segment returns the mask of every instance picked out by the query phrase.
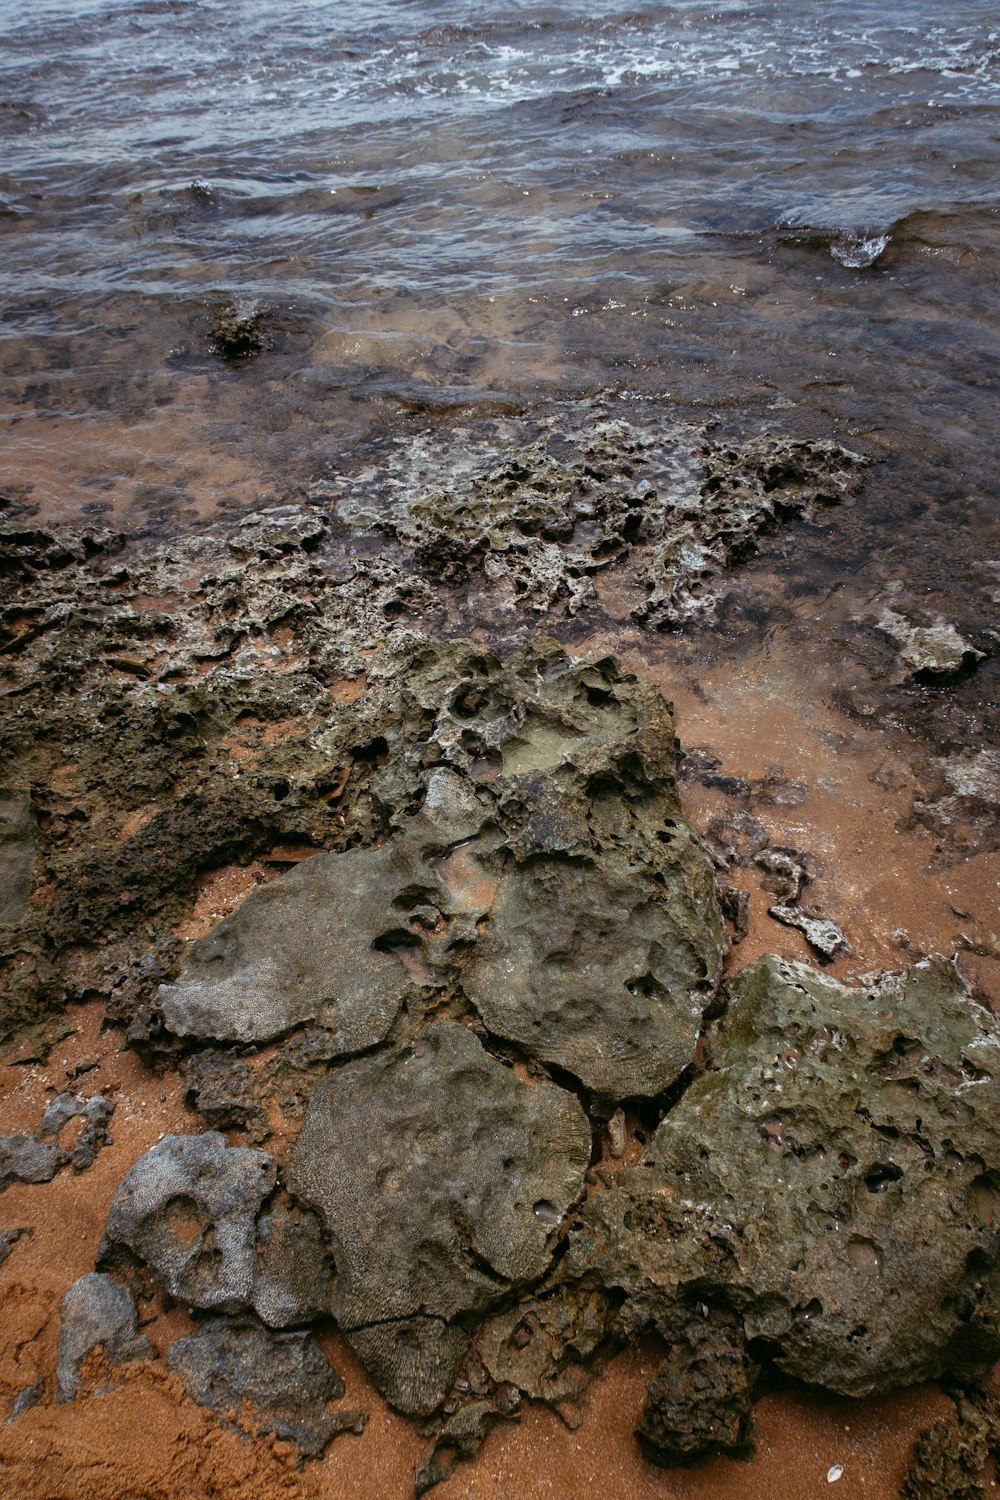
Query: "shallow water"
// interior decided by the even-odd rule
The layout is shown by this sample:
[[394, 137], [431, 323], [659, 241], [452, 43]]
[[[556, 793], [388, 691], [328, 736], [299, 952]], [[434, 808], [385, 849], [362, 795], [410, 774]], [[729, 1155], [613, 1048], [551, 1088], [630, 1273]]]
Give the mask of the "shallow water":
[[[0, 212], [6, 297], [0, 349], [7, 483], [26, 484], [45, 507], [113, 506], [164, 519], [304, 480], [411, 400], [526, 399], [601, 385], [755, 416], [779, 403], [781, 426], [856, 427], [896, 452], [915, 441], [965, 489], [996, 480], [987, 424], [1000, 325], [1000, 25], [988, 0], [952, 5], [855, 3], [677, 5], [486, 4], [284, 3], [203, 0], [15, 5], [0, 3]], [[273, 346], [266, 358], [239, 370], [222, 368], [209, 350], [209, 312], [224, 298], [267, 310]]]

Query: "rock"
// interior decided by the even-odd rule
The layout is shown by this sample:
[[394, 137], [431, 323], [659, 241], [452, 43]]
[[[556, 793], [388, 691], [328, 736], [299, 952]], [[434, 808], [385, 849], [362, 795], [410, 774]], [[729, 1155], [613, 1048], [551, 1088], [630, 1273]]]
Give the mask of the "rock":
[[[411, 927], [410, 913], [431, 903], [440, 911], [450, 910], [449, 892], [429, 862], [450, 842], [427, 814], [409, 821], [404, 831], [378, 848], [315, 856], [302, 862], [278, 881], [255, 890], [234, 914], [188, 948], [179, 981], [159, 991], [158, 1004], [168, 1029], [176, 1035], [247, 1043], [267, 1041], [303, 1023], [313, 1021], [329, 1031], [341, 1054], [362, 1051], [385, 1040], [412, 985], [411, 970], [426, 963], [426, 943]], [[460, 802], [464, 788], [445, 772], [437, 778], [455, 782], [455, 800]], [[486, 816], [479, 808], [475, 830]]]
[[31, 911], [29, 900], [35, 885], [35, 865], [38, 853], [38, 831], [29, 791], [0, 789], [0, 925], [18, 925]]
[[984, 654], [962, 638], [955, 626], [940, 619], [930, 626], [915, 626], [893, 610], [884, 608], [878, 618], [877, 625], [899, 645], [901, 658], [910, 674], [927, 674], [931, 676], [945, 676], [959, 671], [964, 665], [982, 659]]
[[71, 1402], [76, 1394], [80, 1366], [87, 1354], [102, 1347], [107, 1364], [114, 1366], [134, 1360], [157, 1358], [157, 1351], [146, 1337], [138, 1333], [136, 1305], [131, 1293], [111, 1276], [91, 1272], [77, 1280], [63, 1299], [56, 1371], [58, 1401]]
[[255, 303], [226, 302], [215, 308], [211, 318], [211, 347], [220, 358], [233, 363], [241, 363], [268, 348], [269, 340], [266, 324], [266, 312]]
[[483, 1325], [475, 1341], [476, 1354], [492, 1378], [498, 1383], [510, 1385], [532, 1399], [545, 1401], [558, 1406], [575, 1405], [584, 1395], [596, 1370], [606, 1361], [594, 1357], [606, 1347], [612, 1330], [614, 1308], [607, 1295], [597, 1290], [559, 1287], [556, 1291], [529, 1298], [492, 1316]]
[[731, 1006], [713, 1039], [707, 1067], [659, 1126], [643, 1162], [585, 1204], [559, 1273], [625, 1298], [619, 1321], [624, 1334], [650, 1324], [669, 1328], [684, 1289], [696, 1285], [705, 1302], [738, 1312], [746, 1338], [767, 1341], [779, 1369], [799, 1380], [844, 1395], [863, 1396], [946, 1376], [974, 1378], [1000, 1355], [1000, 1277], [996, 1237], [1000, 1214], [1000, 1027], [990, 1013], [973, 1002], [954, 965], [938, 957], [853, 989], [808, 969], [767, 956], [745, 969], [732, 986]]
[[480, 1400], [467, 1402], [441, 1423], [428, 1452], [418, 1468], [415, 1479], [415, 1493], [418, 1498], [451, 1475], [459, 1462], [474, 1457], [486, 1435], [501, 1420], [511, 1420], [509, 1416], [499, 1411], [491, 1401]]
[[5, 1190], [13, 1180], [37, 1184], [50, 1181], [67, 1161], [67, 1155], [55, 1141], [42, 1141], [22, 1133], [0, 1137], [0, 1191]]
[[193, 1136], [167, 1136], [143, 1156], [127, 1173], [112, 1202], [98, 1263], [112, 1267], [131, 1256], [147, 1266], [154, 1280], [166, 1293], [191, 1306], [232, 1312], [251, 1304], [258, 1277], [255, 1215], [276, 1184], [275, 1161], [264, 1151], [228, 1147], [224, 1135], [212, 1132]]
[[333, 1437], [344, 1431], [362, 1432], [367, 1417], [358, 1411], [328, 1412], [326, 1402], [342, 1399], [345, 1387], [313, 1336], [307, 1332], [273, 1332], [252, 1321], [213, 1317], [194, 1334], [175, 1342], [167, 1357], [168, 1367], [180, 1376], [194, 1400], [226, 1417], [246, 1403], [252, 1408], [256, 1427], [294, 1443], [303, 1457], [319, 1458]]
[[236, 1056], [210, 1048], [192, 1054], [183, 1060], [179, 1068], [186, 1082], [186, 1098], [203, 1116], [210, 1127], [216, 1129], [259, 1127], [265, 1123], [265, 1113], [253, 1091], [253, 1076], [245, 1061]]
[[516, 1043], [531, 1055], [571, 1073], [595, 1093], [612, 1099], [656, 1095], [671, 1085], [692, 1059], [703, 1013], [714, 992], [720, 943], [709, 870], [689, 833], [672, 831], [659, 848], [650, 840], [646, 868], [607, 855], [603, 860], [540, 856], [510, 871], [501, 881], [490, 924], [470, 959], [463, 978], [464, 989], [491, 1031]]
[[33, 1235], [33, 1228], [24, 1226], [0, 1231], [0, 1267], [8, 1259], [16, 1242], [25, 1235]]
[[756, 537], [776, 520], [835, 503], [859, 489], [864, 460], [835, 444], [764, 437], [723, 444], [710, 439], [704, 427], [678, 421], [670, 411], [644, 412], [609, 400], [554, 403], [519, 417], [485, 418], [468, 425], [377, 444], [352, 453], [350, 471], [333, 477], [330, 484], [338, 519], [361, 529], [380, 528], [410, 554], [416, 567], [446, 584], [470, 587], [489, 610], [577, 613], [593, 600], [593, 576], [615, 568], [635, 619], [662, 629], [713, 610], [724, 568], [752, 549]]
[[[330, 1057], [361, 1051], [388, 1040], [400, 1014], [419, 1015], [425, 997], [459, 984], [489, 1029], [539, 1060], [566, 1070], [603, 1098], [657, 1095], [691, 1062], [704, 1011], [714, 996], [727, 943], [709, 858], [683, 819], [676, 791], [673, 722], [663, 698], [607, 661], [589, 667], [571, 663], [554, 643], [544, 641], [503, 663], [463, 646], [429, 653], [414, 662], [410, 692], [421, 708], [421, 739], [386, 756], [373, 785], [383, 805], [400, 809], [384, 845], [311, 858], [282, 879], [251, 894], [236, 913], [188, 949], [177, 983], [160, 988], [157, 1007], [173, 1036], [259, 1043], [310, 1021], [330, 1033]], [[423, 760], [431, 767], [414, 786], [411, 771]]]
[[257, 1233], [258, 1273], [253, 1294], [253, 1308], [264, 1322], [273, 1329], [305, 1324], [330, 1313], [333, 1299], [333, 1265], [325, 1246], [319, 1224], [315, 1217], [302, 1209], [280, 1205], [275, 1210], [259, 1218]]
[[[45, 1110], [36, 1133], [32, 1136], [20, 1132], [0, 1139], [0, 1193], [14, 1180], [37, 1184], [49, 1182], [63, 1166], [72, 1164], [78, 1173], [90, 1166], [101, 1147], [111, 1142], [106, 1126], [115, 1108], [114, 1101], [98, 1095], [85, 1099], [64, 1091]], [[75, 1118], [84, 1122], [71, 1149], [63, 1148], [59, 1139], [64, 1126]]]
[[985, 1500], [984, 1470], [991, 1452], [995, 1453], [1000, 1442], [1000, 1430], [996, 1403], [981, 1392], [955, 1392], [956, 1416], [942, 1418], [919, 1435], [899, 1493], [903, 1500]]
[[636, 1431], [643, 1452], [654, 1462], [667, 1467], [688, 1462], [715, 1452], [746, 1457], [751, 1449], [751, 1407], [757, 1368], [747, 1353], [740, 1320], [734, 1314], [710, 1308], [704, 1303], [683, 1311], [670, 1330], [670, 1350], [649, 1386], [646, 1404]]
[[776, 904], [769, 907], [769, 915], [784, 925], [794, 927], [803, 932], [807, 940], [825, 962], [831, 962], [839, 953], [850, 953], [850, 946], [843, 932], [831, 921], [810, 915], [794, 904]]
[[765, 873], [762, 883], [764, 889], [778, 897], [780, 902], [787, 905], [797, 902], [808, 877], [802, 857], [797, 850], [777, 847], [767, 847], [754, 856], [754, 864]]
[[286, 1175], [290, 1191], [321, 1214], [337, 1268], [334, 1313], [388, 1400], [410, 1414], [433, 1411], [448, 1389], [468, 1340], [464, 1326], [454, 1321], [539, 1278], [550, 1263], [560, 1222], [581, 1194], [590, 1151], [590, 1128], [575, 1098], [549, 1083], [527, 1086], [489, 1056], [469, 1029], [440, 1020], [409, 1044], [343, 1065], [316, 1087]]

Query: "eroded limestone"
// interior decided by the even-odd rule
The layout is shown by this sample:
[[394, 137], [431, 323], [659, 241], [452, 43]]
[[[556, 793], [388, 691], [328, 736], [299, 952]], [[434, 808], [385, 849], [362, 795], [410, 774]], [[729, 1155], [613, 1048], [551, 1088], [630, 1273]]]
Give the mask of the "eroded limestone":
[[526, 1085], [491, 1058], [468, 1028], [441, 1020], [410, 1044], [338, 1068], [315, 1092], [288, 1168], [288, 1184], [296, 1196], [320, 1212], [337, 1268], [334, 1312], [389, 1398], [405, 1412], [430, 1412], [447, 1392], [468, 1338], [456, 1320], [539, 1278], [549, 1265], [560, 1221], [580, 1195], [590, 1152], [590, 1128], [575, 1098], [550, 1084]]

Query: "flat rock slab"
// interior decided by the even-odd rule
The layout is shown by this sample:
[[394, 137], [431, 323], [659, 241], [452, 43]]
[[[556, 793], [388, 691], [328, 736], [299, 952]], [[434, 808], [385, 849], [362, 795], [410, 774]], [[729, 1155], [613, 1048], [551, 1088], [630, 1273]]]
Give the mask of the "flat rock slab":
[[248, 1405], [255, 1426], [295, 1443], [303, 1457], [319, 1457], [333, 1437], [343, 1431], [362, 1431], [366, 1418], [358, 1411], [328, 1412], [326, 1402], [342, 1399], [345, 1386], [313, 1336], [307, 1332], [276, 1333], [250, 1321], [215, 1317], [192, 1335], [175, 1342], [167, 1357], [168, 1367], [180, 1376], [195, 1401], [228, 1416]]
[[478, 944], [463, 977], [463, 987], [491, 1031], [518, 1044], [532, 1056], [570, 1072], [595, 1093], [614, 1099], [655, 1096], [671, 1085], [692, 1059], [706, 1002], [714, 988], [715, 962], [710, 924], [700, 913], [698, 895], [705, 895], [704, 913], [713, 914], [714, 902], [700, 850], [683, 850], [690, 858], [677, 860], [671, 879], [656, 879], [656, 871], [616, 866], [616, 862], [542, 857], [518, 866], [502, 879], [489, 927]]
[[[338, 1271], [334, 1308], [341, 1326], [367, 1350], [374, 1325], [405, 1324], [378, 1353], [377, 1377], [389, 1399], [406, 1411], [430, 1410], [447, 1390], [466, 1337], [448, 1326], [462, 1313], [485, 1307], [514, 1288], [538, 1278], [549, 1265], [560, 1221], [581, 1194], [591, 1147], [590, 1127], [575, 1098], [550, 1083], [529, 1086], [491, 1058], [468, 1028], [441, 1020], [408, 1045], [342, 1066], [319, 1085], [312, 1099], [286, 1175], [292, 1191], [321, 1214]], [[422, 1358], [429, 1341], [434, 1347], [431, 1359]]]

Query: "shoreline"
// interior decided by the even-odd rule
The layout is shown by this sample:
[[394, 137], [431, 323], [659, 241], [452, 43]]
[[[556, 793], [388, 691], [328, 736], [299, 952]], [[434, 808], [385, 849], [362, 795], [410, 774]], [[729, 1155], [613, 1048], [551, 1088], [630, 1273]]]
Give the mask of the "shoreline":
[[[134, 775], [124, 803], [109, 820], [99, 773], [87, 791], [86, 750], [66, 754], [69, 717], [48, 727], [30, 780], [45, 821], [29, 839], [29, 859], [65, 873], [81, 869], [71, 809], [83, 805], [106, 850], [129, 849], [148, 873], [166, 849], [174, 871], [160, 884], [155, 924], [140, 937], [133, 895], [125, 889], [109, 907], [109, 884], [126, 865], [91, 868], [89, 904], [61, 911], [62, 930], [84, 955], [63, 972], [84, 996], [103, 984], [109, 994], [66, 1008], [80, 1029], [59, 1039], [59, 1006], [38, 1026], [30, 1015], [30, 986], [4, 1069], [11, 1083], [10, 1128], [31, 1131], [53, 1091], [79, 1084], [88, 1097], [106, 1088], [116, 1100], [112, 1140], [79, 1181], [64, 1170], [47, 1187], [13, 1185], [3, 1199], [4, 1223], [35, 1224], [36, 1235], [16, 1241], [0, 1278], [0, 1297], [22, 1322], [4, 1381], [12, 1398], [43, 1377], [46, 1393], [3, 1431], [3, 1447], [26, 1494], [53, 1500], [56, 1473], [76, 1500], [121, 1494], [123, 1483], [154, 1500], [168, 1452], [195, 1467], [174, 1472], [172, 1494], [200, 1495], [213, 1465], [248, 1494], [308, 1495], [328, 1486], [394, 1498], [424, 1447], [411, 1426], [388, 1414], [340, 1338], [322, 1338], [348, 1383], [346, 1402], [372, 1412], [366, 1435], [337, 1439], [325, 1460], [297, 1473], [288, 1446], [261, 1437], [244, 1444], [184, 1398], [156, 1365], [130, 1372], [116, 1394], [53, 1406], [51, 1381], [59, 1303], [72, 1277], [90, 1270], [110, 1200], [127, 1167], [163, 1134], [199, 1126], [177, 1072], [151, 1073], [100, 1019], [126, 1024], [146, 1057], [171, 1057], [141, 1019], [149, 984], [171, 973], [180, 947], [312, 850], [377, 836], [365, 789], [384, 751], [337, 738], [337, 725], [370, 709], [374, 728], [402, 641], [384, 655], [377, 633], [417, 615], [430, 600], [445, 621], [459, 610], [455, 584], [405, 579], [370, 562], [339, 564], [313, 509], [301, 508], [229, 528], [236, 544], [226, 573], [216, 543], [178, 541], [148, 555], [77, 531], [77, 556], [58, 533], [27, 517], [29, 578], [39, 606], [53, 582], [90, 623], [91, 641], [50, 659], [38, 604], [15, 619], [7, 671], [15, 696], [52, 672], [65, 709], [86, 681], [90, 696], [123, 706], [130, 770], [173, 792], [151, 798]], [[1000, 962], [990, 918], [1000, 875], [1000, 852], [967, 847], [982, 822], [981, 795], [961, 796], [955, 844], [912, 815], [921, 790], [894, 731], [837, 707], [832, 684], [803, 662], [794, 630], [771, 636], [763, 653], [739, 647], [731, 660], [711, 630], [659, 637], [606, 617], [617, 575], [599, 573], [598, 601], [556, 625], [572, 654], [595, 660], [611, 652], [675, 704], [683, 811], [718, 858], [728, 849], [731, 881], [749, 891], [748, 931], [727, 962], [733, 973], [764, 951], [818, 964], [803, 934], [772, 921], [755, 853], [776, 846], [803, 856], [808, 906], [842, 926], [851, 948], [827, 972], [848, 980], [880, 968], [900, 969], [925, 952], [955, 953], [981, 1004], [995, 994]], [[715, 1457], [688, 1471], [644, 1466], [630, 1435], [654, 1361], [649, 1351], [619, 1357], [591, 1389], [592, 1414], [574, 1434], [541, 1410], [489, 1436], [481, 1454], [438, 1488], [441, 1498], [500, 1494], [516, 1472], [522, 1494], [595, 1493], [626, 1473], [633, 1495], [770, 1494], [778, 1471], [790, 1500], [813, 1493], [833, 1465], [845, 1467], [837, 1494], [891, 1495], [899, 1484], [915, 1432], [948, 1410], [946, 1399], [931, 1389], [858, 1405], [807, 1394], [768, 1394], [758, 1406], [759, 1453], [748, 1466]], [[157, 679], [181, 702], [181, 753], [142, 762], [165, 721], [129, 717]], [[722, 600], [766, 591], [769, 543], [765, 533], [760, 559], [714, 573]], [[205, 765], [204, 734], [211, 740], [209, 784], [223, 811], [197, 806], [167, 844], [151, 838], [172, 808], [190, 806]], [[155, 1402], [158, 1440], [138, 1470], [124, 1437], [138, 1400]], [[235, 840], [237, 859], [186, 855], [184, 840], [198, 839], [201, 818], [222, 851]], [[148, 1325], [154, 1342], [191, 1328], [177, 1307]], [[214, 704], [192, 758], [182, 716]], [[331, 587], [357, 600], [330, 630], [323, 618]], [[50, 879], [32, 887], [24, 908], [44, 915], [57, 893]], [[233, 776], [254, 783], [246, 796], [226, 802]], [[302, 690], [301, 674], [325, 691], [322, 709]], [[159, 956], [144, 981], [137, 966], [150, 950]], [[258, 828], [263, 788], [270, 796], [266, 825]], [[360, 635], [344, 637], [343, 619], [360, 621]], [[305, 608], [320, 587], [321, 611]], [[123, 620], [128, 644], [115, 643]]]

